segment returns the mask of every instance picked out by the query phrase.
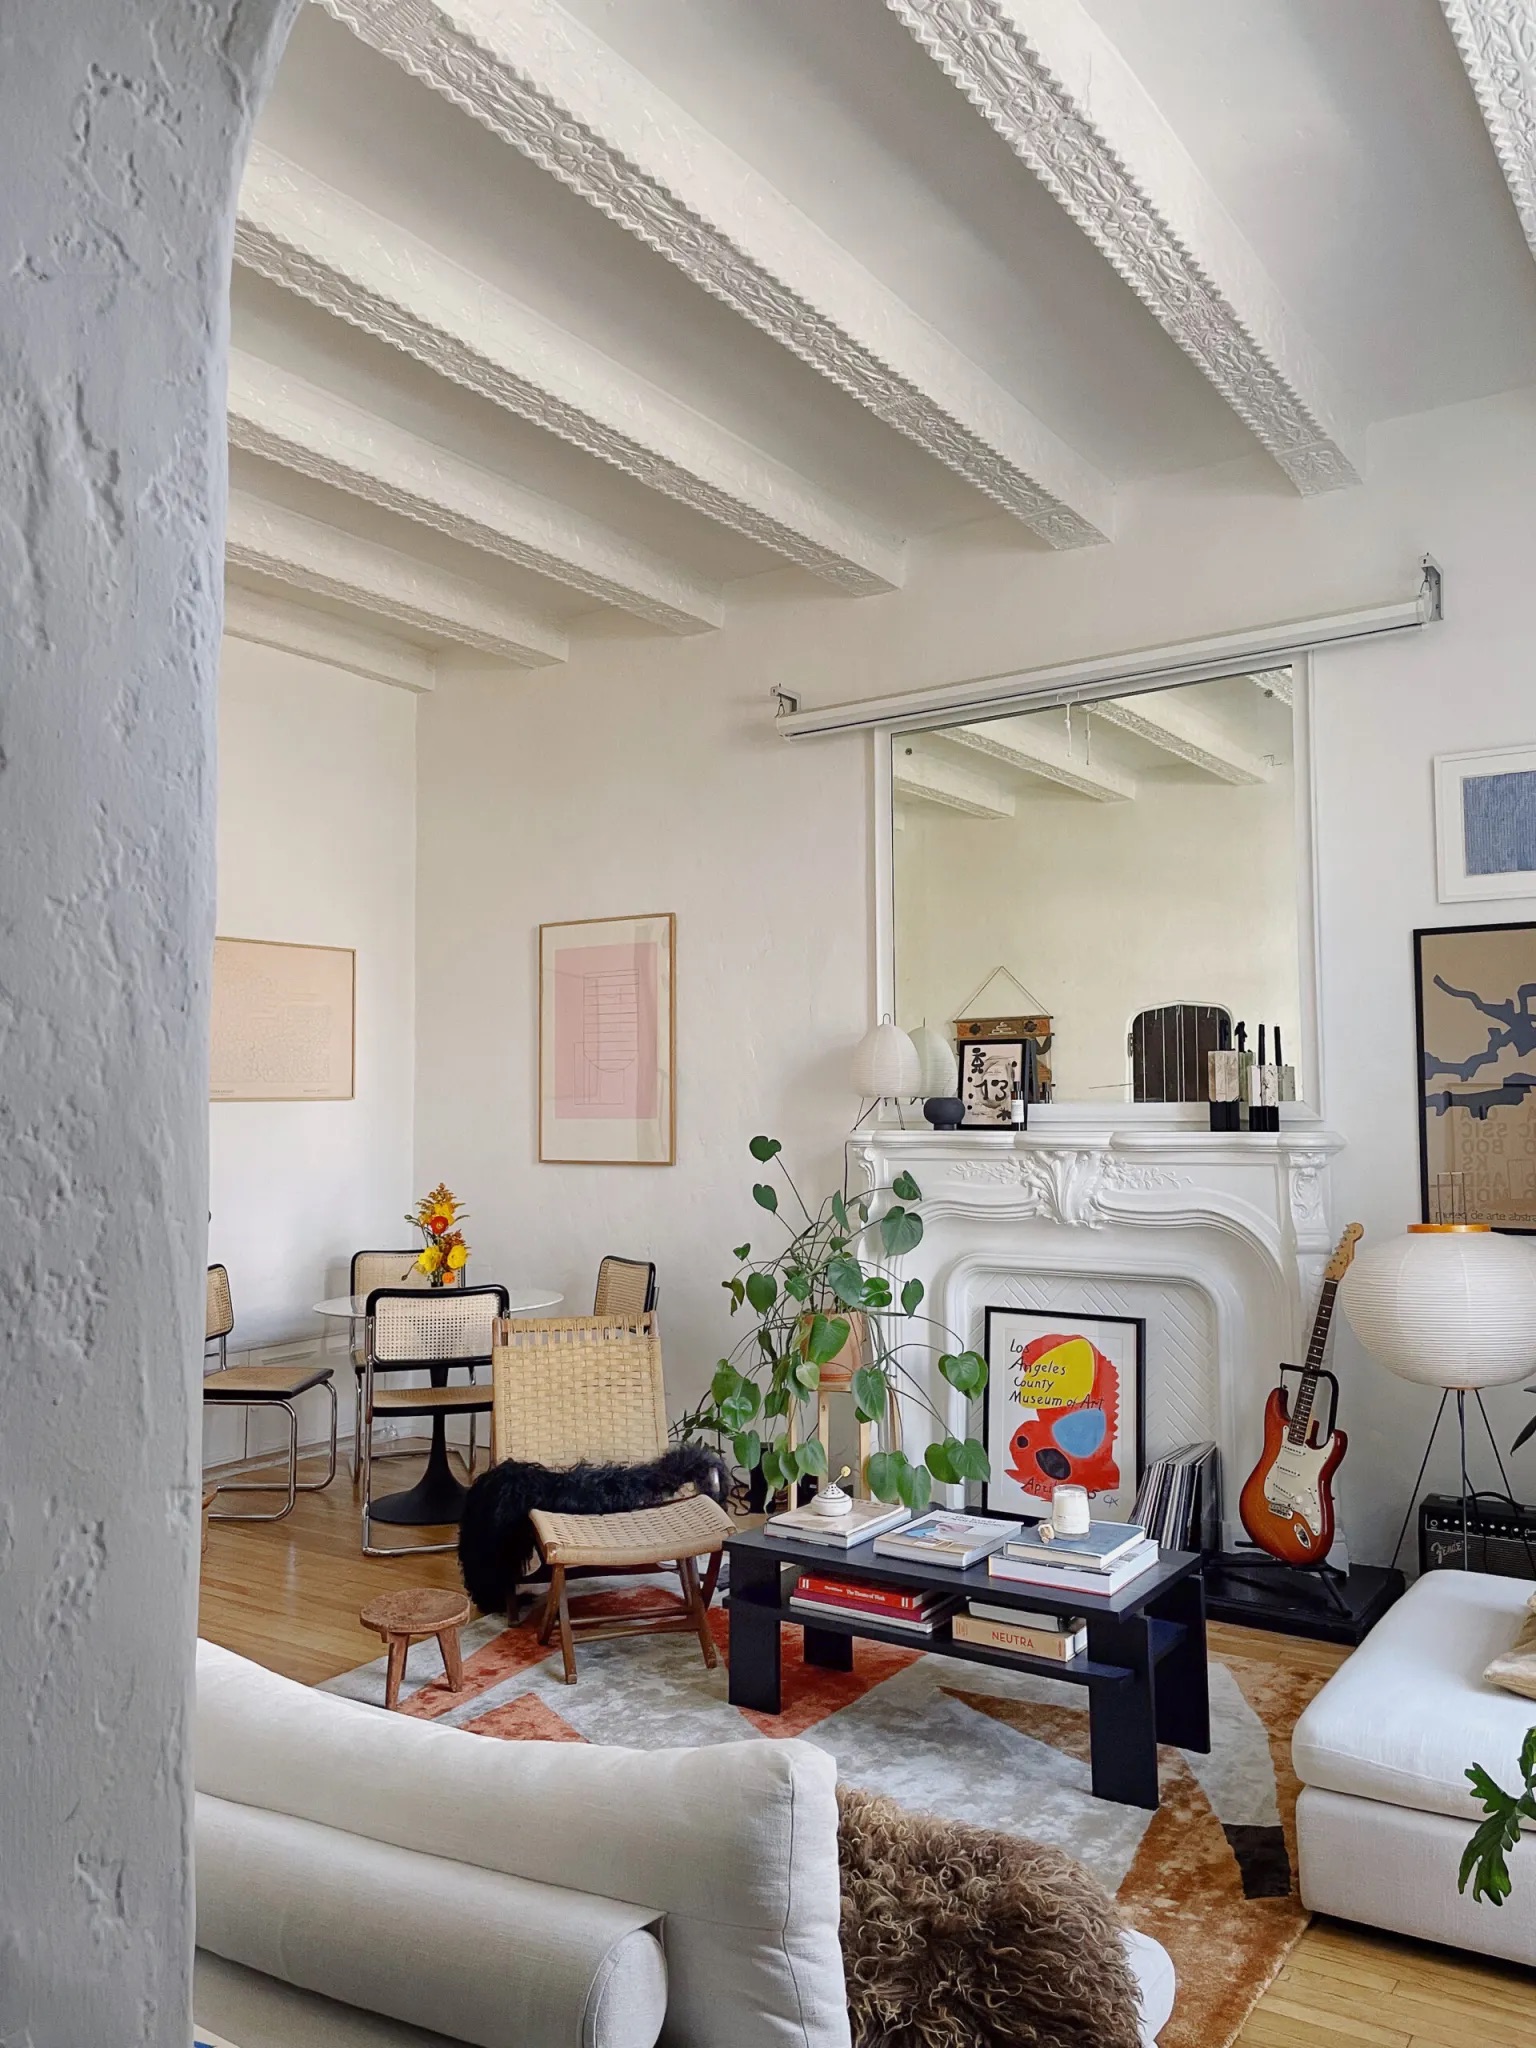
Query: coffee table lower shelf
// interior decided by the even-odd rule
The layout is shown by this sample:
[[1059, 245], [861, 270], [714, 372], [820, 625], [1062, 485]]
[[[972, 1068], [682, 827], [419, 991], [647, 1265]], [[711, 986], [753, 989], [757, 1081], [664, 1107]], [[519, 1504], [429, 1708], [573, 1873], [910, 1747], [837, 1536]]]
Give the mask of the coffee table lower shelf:
[[[731, 1591], [726, 1602], [730, 1623], [729, 1697], [733, 1706], [770, 1715], [781, 1712], [782, 1628], [802, 1630], [804, 1663], [823, 1670], [852, 1670], [855, 1639], [862, 1638], [929, 1655], [1059, 1680], [1088, 1689], [1092, 1785], [1095, 1796], [1152, 1810], [1158, 1807], [1157, 1756], [1159, 1743], [1207, 1753], [1210, 1746], [1204, 1602], [1197, 1560], [1176, 1559], [1148, 1588], [1146, 1600], [1113, 1611], [1109, 1602], [1088, 1600], [1088, 1651], [1067, 1663], [1028, 1657], [954, 1639], [945, 1623], [931, 1636], [921, 1636], [864, 1614], [811, 1616], [789, 1603], [789, 1567], [807, 1564], [800, 1548], [753, 1534], [729, 1541]], [[849, 1577], [889, 1578], [890, 1568], [864, 1561], [843, 1568]], [[910, 1575], [937, 1590], [956, 1586], [956, 1576], [920, 1571]]]

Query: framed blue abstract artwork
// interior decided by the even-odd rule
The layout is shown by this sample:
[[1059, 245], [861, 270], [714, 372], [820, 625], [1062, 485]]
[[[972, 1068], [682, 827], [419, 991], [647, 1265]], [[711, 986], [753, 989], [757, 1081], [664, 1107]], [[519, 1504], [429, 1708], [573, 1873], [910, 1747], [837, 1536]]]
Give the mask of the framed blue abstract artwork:
[[1435, 761], [1438, 897], [1443, 903], [1536, 896], [1536, 746], [1438, 756]]

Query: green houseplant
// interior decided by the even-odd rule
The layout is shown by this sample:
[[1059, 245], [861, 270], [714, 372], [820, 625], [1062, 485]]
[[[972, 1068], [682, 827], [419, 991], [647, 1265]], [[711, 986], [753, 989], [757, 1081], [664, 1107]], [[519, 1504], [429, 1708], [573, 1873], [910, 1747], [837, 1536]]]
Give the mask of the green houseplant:
[[[743, 1469], [760, 1472], [770, 1493], [804, 1478], [827, 1476], [826, 1449], [814, 1435], [797, 1428], [798, 1443], [790, 1443], [790, 1417], [817, 1395], [822, 1371], [844, 1354], [858, 1314], [867, 1333], [851, 1387], [856, 1416], [880, 1433], [865, 1476], [875, 1497], [919, 1511], [930, 1502], [932, 1485], [985, 1480], [991, 1475], [985, 1448], [976, 1438], [954, 1436], [927, 1396], [926, 1374], [913, 1369], [939, 1345], [938, 1371], [962, 1396], [973, 1397], [987, 1385], [987, 1362], [972, 1349], [950, 1348], [940, 1327], [920, 1313], [925, 1289], [914, 1276], [898, 1287], [890, 1265], [922, 1242], [921, 1191], [910, 1173], [902, 1172], [889, 1184], [850, 1196], [846, 1183], [812, 1211], [787, 1170], [778, 1139], [757, 1135], [749, 1145], [752, 1158], [777, 1176], [753, 1185], [753, 1198], [784, 1238], [756, 1257], [751, 1242], [734, 1247], [735, 1270], [723, 1283], [732, 1316], [746, 1315], [751, 1325], [716, 1369], [711, 1386], [712, 1410]], [[934, 1420], [936, 1433], [917, 1463], [890, 1440], [888, 1414], [893, 1390], [918, 1402]]]
[[1536, 1727], [1532, 1727], [1525, 1736], [1518, 1762], [1524, 1791], [1506, 1794], [1483, 1767], [1475, 1764], [1465, 1772], [1487, 1817], [1475, 1832], [1461, 1861], [1458, 1889], [1464, 1893], [1471, 1883], [1473, 1899], [1501, 1906], [1512, 1890], [1506, 1856], [1520, 1841], [1523, 1820], [1536, 1821]]

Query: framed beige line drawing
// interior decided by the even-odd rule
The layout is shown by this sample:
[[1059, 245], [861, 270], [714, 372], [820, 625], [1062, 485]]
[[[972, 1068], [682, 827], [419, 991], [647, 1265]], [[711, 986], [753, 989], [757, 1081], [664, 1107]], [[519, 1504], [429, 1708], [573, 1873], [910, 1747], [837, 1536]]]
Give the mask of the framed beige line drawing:
[[353, 949], [271, 941], [217, 937], [213, 948], [210, 1101], [221, 1102], [350, 1100], [355, 1095], [355, 953]]
[[539, 931], [539, 1159], [546, 1163], [669, 1165], [675, 1163], [675, 915], [662, 914], [541, 924]]

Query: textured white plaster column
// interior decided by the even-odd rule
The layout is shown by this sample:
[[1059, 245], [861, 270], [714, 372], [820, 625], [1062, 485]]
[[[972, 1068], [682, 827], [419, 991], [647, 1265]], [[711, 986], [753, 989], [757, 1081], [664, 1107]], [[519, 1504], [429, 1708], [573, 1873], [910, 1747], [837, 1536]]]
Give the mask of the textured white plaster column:
[[186, 2048], [191, 1939], [189, 1718], [199, 1521], [193, 1437], [206, 1221], [206, 1034], [213, 886], [214, 687], [221, 604], [227, 279], [233, 199], [254, 106], [297, 0], [4, 0], [0, 19], [0, 2041], [26, 2048]]

